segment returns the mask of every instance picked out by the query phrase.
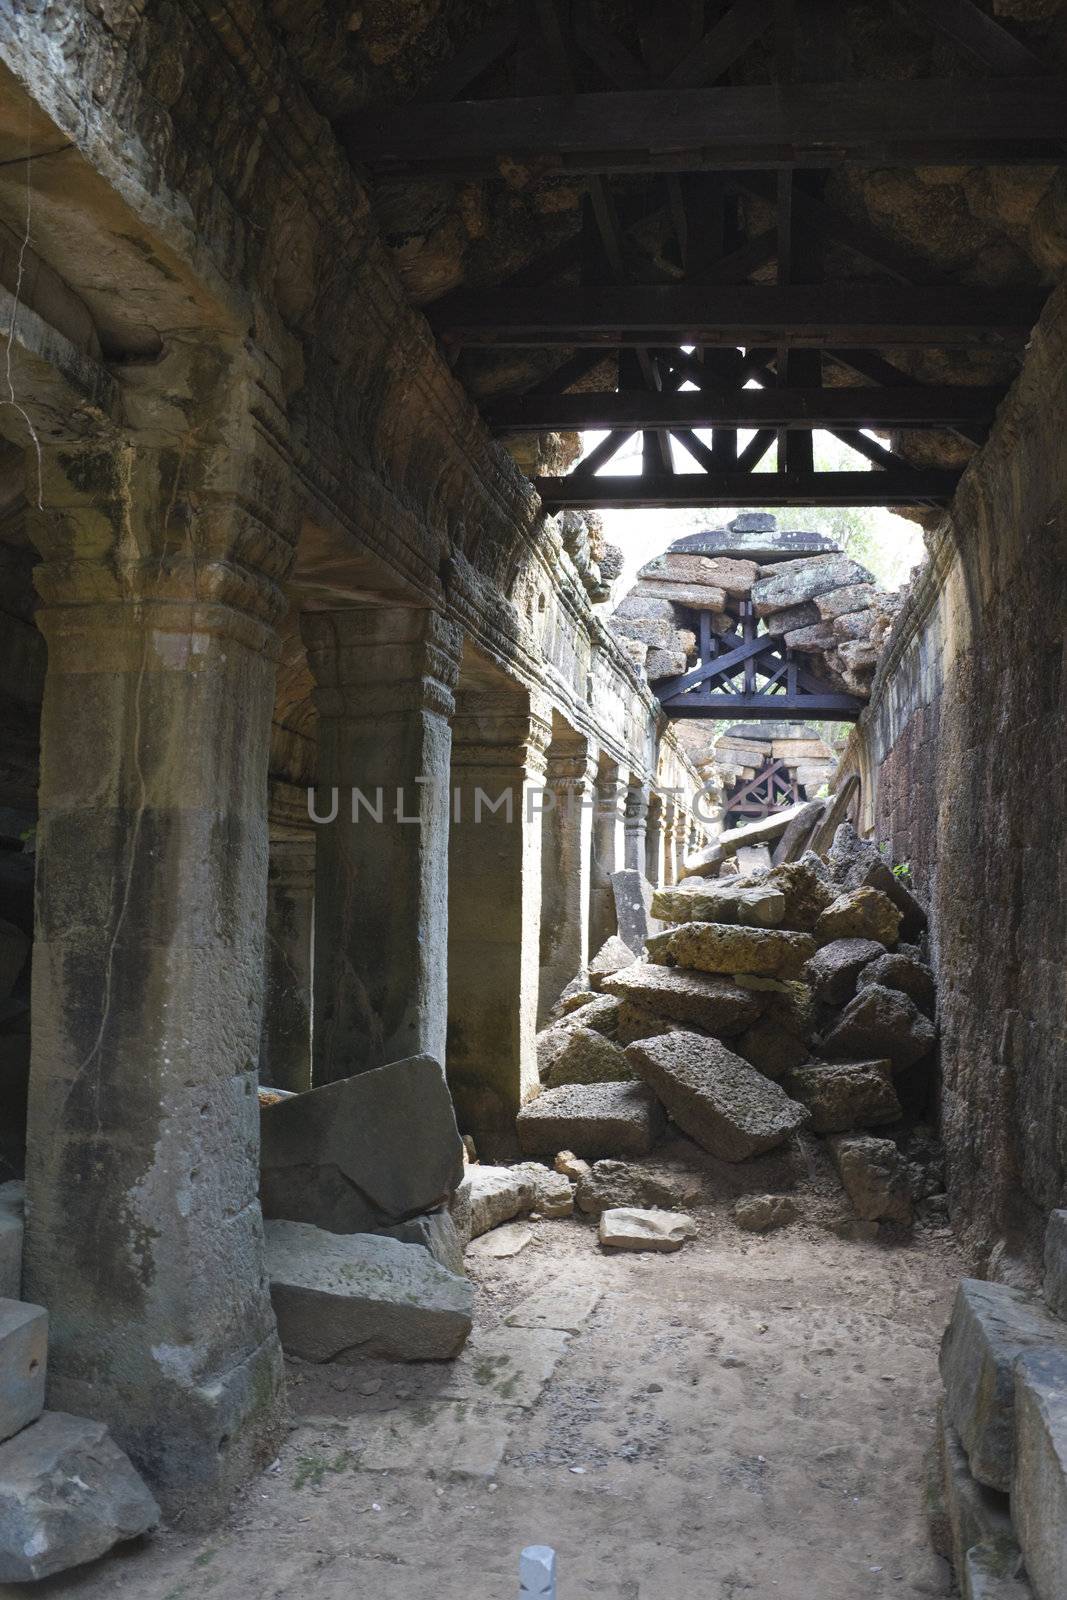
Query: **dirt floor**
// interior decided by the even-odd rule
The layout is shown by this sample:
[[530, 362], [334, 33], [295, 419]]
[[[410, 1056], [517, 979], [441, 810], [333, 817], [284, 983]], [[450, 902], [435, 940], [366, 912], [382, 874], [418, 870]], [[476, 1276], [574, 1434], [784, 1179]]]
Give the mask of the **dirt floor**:
[[[600, 1249], [591, 1219], [536, 1221], [484, 1236], [467, 1255], [477, 1290], [476, 1335], [456, 1366], [292, 1366], [292, 1428], [276, 1463], [235, 1503], [224, 1525], [204, 1537], [169, 1529], [80, 1573], [36, 1586], [35, 1593], [85, 1600], [185, 1600], [246, 1596], [259, 1600], [517, 1600], [517, 1557], [523, 1544], [548, 1542], [558, 1550], [560, 1600], [898, 1600], [950, 1593], [950, 1569], [929, 1549], [923, 1518], [923, 1456], [933, 1436], [937, 1346], [961, 1267], [946, 1229], [936, 1221], [893, 1243], [844, 1240], [825, 1227], [836, 1205], [818, 1185], [799, 1195], [806, 1219], [768, 1237], [744, 1233], [733, 1223], [726, 1200], [692, 1206], [700, 1236], [674, 1255], [609, 1255]], [[522, 1237], [532, 1235], [517, 1255], [496, 1259], [491, 1252]]]

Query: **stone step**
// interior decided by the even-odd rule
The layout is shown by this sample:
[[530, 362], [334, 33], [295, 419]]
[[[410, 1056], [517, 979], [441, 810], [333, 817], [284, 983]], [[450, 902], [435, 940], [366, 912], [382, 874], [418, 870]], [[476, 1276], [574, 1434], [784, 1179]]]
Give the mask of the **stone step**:
[[48, 1316], [44, 1308], [18, 1300], [0, 1299], [0, 1441], [7, 1440], [38, 1418], [44, 1409], [47, 1356]]
[[1059, 1345], [1031, 1350], [1019, 1357], [1015, 1365], [1014, 1470], [1011, 1493], [1012, 1515], [1030, 1581], [1038, 1600], [1062, 1600], [1067, 1594], [1067, 1341]]
[[281, 1343], [287, 1353], [312, 1362], [359, 1359], [365, 1356], [397, 1360], [443, 1360], [456, 1356], [469, 1334], [472, 1320], [473, 1290], [469, 1281], [445, 1269], [421, 1245], [404, 1243], [379, 1235], [330, 1233], [306, 1223], [270, 1220], [265, 1224], [266, 1264]]
[[1011, 1491], [1014, 1463], [1015, 1366], [1019, 1357], [1033, 1350], [1054, 1349], [1062, 1338], [1062, 1327], [1030, 1295], [1002, 1284], [964, 1278], [959, 1285], [952, 1315], [942, 1343], [940, 1367], [945, 1389], [946, 1414], [966, 1450], [971, 1471], [978, 1480], [1005, 1493]]

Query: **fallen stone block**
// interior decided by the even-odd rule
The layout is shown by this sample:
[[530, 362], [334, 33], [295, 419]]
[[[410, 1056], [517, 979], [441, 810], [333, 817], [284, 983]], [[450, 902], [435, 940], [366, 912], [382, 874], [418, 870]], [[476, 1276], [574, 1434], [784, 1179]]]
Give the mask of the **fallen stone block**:
[[[772, 867], [764, 882], [765, 886], [773, 886], [783, 894], [786, 902], [780, 926], [788, 930], [811, 933], [819, 916], [836, 897], [826, 878], [822, 862], [816, 857], [810, 855], [798, 860], [785, 860]], [[821, 813], [821, 802], [812, 802], [812, 808]], [[805, 827], [810, 819], [800, 819], [800, 826]]]
[[817, 600], [821, 595], [853, 585], [873, 583], [872, 575], [858, 563], [844, 556], [824, 556], [791, 562], [782, 570], [769, 577], [762, 577], [753, 585], [752, 598], [757, 616], [763, 617], [804, 602]]
[[670, 651], [654, 647], [649, 649], [645, 664], [646, 673], [650, 683], [668, 677], [678, 676], [686, 671], [688, 660], [686, 653], [680, 650]]
[[906, 1224], [913, 1219], [908, 1164], [893, 1141], [865, 1135], [838, 1135], [829, 1138], [831, 1153], [840, 1179], [858, 1218], [870, 1222], [885, 1221]]
[[796, 977], [815, 951], [815, 943], [810, 935], [771, 929], [736, 927], [714, 923], [689, 923], [678, 928], [671, 937], [667, 949], [679, 966], [722, 975], [748, 973], [786, 978]]
[[553, 1024], [594, 1001], [598, 996], [589, 984], [587, 974], [583, 972], [565, 987], [549, 1014], [549, 1019]]
[[1022, 1555], [1019, 1547], [1013, 1539], [1007, 1538], [998, 1542], [974, 1545], [965, 1555], [961, 1579], [963, 1600], [1034, 1600], [1034, 1592], [1022, 1569]]
[[820, 914], [814, 930], [815, 939], [821, 944], [839, 940], [872, 940], [887, 946], [896, 944], [901, 918], [899, 910], [887, 896], [879, 890], [868, 887], [863, 887], [841, 894]]
[[0, 1301], [0, 1441], [6, 1440], [34, 1421], [44, 1409], [48, 1330], [48, 1314], [44, 1308], [18, 1300], [4, 1299]]
[[545, 1218], [558, 1218], [572, 1215], [574, 1210], [574, 1184], [559, 1171], [536, 1162], [518, 1163], [512, 1170], [528, 1179], [532, 1186], [533, 1194], [532, 1210]]
[[612, 935], [589, 962], [588, 970], [589, 986], [595, 992], [602, 990], [606, 979], [633, 964], [637, 957], [632, 949], [617, 935]]
[[461, 1248], [465, 1251], [471, 1240], [471, 1186], [468, 1173], [464, 1177], [453, 1193], [448, 1206], [448, 1210], [453, 1222]]
[[598, 1228], [598, 1237], [602, 1246], [619, 1250], [672, 1252], [681, 1249], [686, 1240], [696, 1236], [697, 1229], [693, 1219], [683, 1214], [665, 1211], [619, 1208], [604, 1211], [601, 1215]]
[[463, 1175], [463, 1148], [441, 1066], [429, 1056], [417, 1056], [296, 1095], [261, 1110], [261, 1195], [264, 1217], [310, 1223], [334, 1233], [368, 1232], [431, 1210], [446, 1202]]
[[457, 1355], [472, 1328], [473, 1289], [468, 1281], [443, 1268], [425, 1249], [375, 1234], [334, 1234], [301, 1222], [270, 1221], [265, 1224], [266, 1264], [282, 1348], [286, 1353], [313, 1362], [357, 1360], [366, 1357], [399, 1360], [445, 1360]]
[[0, 1582], [11, 1583], [39, 1580], [94, 1560], [121, 1542], [143, 1535], [158, 1525], [161, 1513], [149, 1490], [102, 1423], [57, 1412], [48, 1412], [0, 1447]]
[[900, 910], [902, 918], [898, 937], [907, 941], [917, 939], [927, 924], [926, 911], [919, 901], [892, 871], [873, 841], [860, 839], [851, 823], [845, 822], [837, 828], [833, 842], [827, 854], [827, 862], [831, 876], [841, 892], [867, 886], [883, 891]]
[[584, 1215], [599, 1216], [603, 1211], [616, 1208], [661, 1209], [683, 1208], [698, 1202], [703, 1194], [700, 1179], [645, 1165], [637, 1166], [611, 1159], [596, 1161], [591, 1167], [582, 1162], [585, 1170], [578, 1175], [575, 1199], [577, 1208]]
[[606, 1037], [614, 1037], [617, 1030], [620, 1008], [620, 1000], [608, 994], [600, 993], [593, 999], [571, 1013], [573, 1025], [590, 1028]]
[[936, 988], [932, 970], [926, 963], [898, 951], [881, 954], [864, 966], [857, 978], [857, 987], [862, 988], [875, 983], [887, 988], [897, 990], [909, 996], [926, 1016], [933, 1017], [936, 1001]]
[[768, 633], [779, 636], [816, 625], [822, 620], [817, 604], [813, 601], [803, 601], [769, 613], [763, 619]]
[[635, 869], [623, 869], [611, 874], [610, 881], [615, 904], [618, 936], [635, 956], [641, 956], [647, 937], [657, 929], [652, 908], [653, 896], [652, 886], [644, 876]]
[[889, 1057], [898, 1073], [924, 1059], [932, 1051], [936, 1038], [934, 1023], [922, 1014], [909, 996], [875, 983], [859, 990], [823, 1041], [824, 1054], [833, 1058]]
[[696, 1026], [695, 1024], [683, 1023], [656, 1014], [642, 1007], [622, 1002], [617, 1042], [623, 1047], [637, 1040], [657, 1036], [664, 1033], [682, 1030]]
[[[690, 971], [649, 962], [635, 965], [605, 981], [609, 992], [624, 1001], [656, 1016], [716, 1033], [728, 1034], [742, 1031], [759, 1017], [763, 1006], [756, 994], [734, 983], [727, 977]], [[620, 1038], [625, 1025], [620, 1018]]]
[[487, 1165], [479, 1163], [467, 1167], [465, 1182], [467, 1186], [470, 1221], [470, 1238], [477, 1238], [484, 1233], [534, 1209], [536, 1186], [528, 1164], [511, 1167]]
[[509, 1222], [474, 1240], [469, 1247], [469, 1253], [479, 1259], [505, 1259], [517, 1255], [531, 1243], [533, 1238], [533, 1227], [526, 1222]]
[[1067, 1319], [1067, 1210], [1055, 1210], [1050, 1215], [1045, 1234], [1044, 1257], [1045, 1273], [1043, 1287], [1044, 1298], [1050, 1310], [1059, 1317]]
[[732, 1214], [737, 1225], [746, 1231], [764, 1233], [776, 1230], [789, 1224], [801, 1215], [795, 1202], [789, 1196], [764, 1195], [743, 1197], [735, 1203]]
[[812, 1131], [823, 1134], [847, 1132], [852, 1129], [869, 1127], [898, 1120], [903, 1112], [892, 1081], [892, 1064], [888, 1059], [852, 1063], [807, 1063], [790, 1072], [785, 1081], [786, 1092], [810, 1110]]
[[655, 917], [669, 923], [680, 924], [695, 921], [728, 923], [759, 927], [776, 927], [785, 913], [786, 902], [784, 894], [773, 886], [761, 884], [746, 886], [736, 882], [718, 882], [704, 886], [705, 880], [693, 879], [691, 883], [700, 887], [658, 889], [653, 896], [652, 906]]
[[427, 1250], [436, 1262], [456, 1275], [464, 1275], [464, 1252], [470, 1236], [462, 1238], [449, 1211], [442, 1209], [381, 1230], [382, 1235], [406, 1244], [417, 1245]]
[[542, 1068], [542, 1055], [539, 1036], [538, 1060], [543, 1082], [551, 1088], [572, 1084], [625, 1081], [633, 1076], [619, 1045], [593, 1030], [585, 1027], [576, 1027], [566, 1030], [565, 1042], [554, 1052], [546, 1073]]
[[19, 1300], [21, 1293], [22, 1262], [24, 1231], [24, 1184], [20, 1181], [13, 1181], [0, 1186], [0, 1299]]
[[722, 588], [708, 584], [681, 583], [661, 577], [653, 579], [640, 579], [639, 592], [642, 597], [666, 599], [686, 608], [723, 613], [726, 607], [726, 593]]
[[825, 619], [831, 619], [846, 615], [868, 610], [877, 597], [879, 592], [876, 585], [869, 583], [857, 583], [829, 591], [817, 597], [814, 603], [820, 616]]
[[1005, 1492], [1011, 1491], [1014, 1462], [1015, 1365], [1020, 1355], [1054, 1345], [1062, 1336], [1060, 1325], [1028, 1294], [1003, 1284], [965, 1278], [959, 1284], [950, 1320], [941, 1344], [940, 1369], [945, 1389], [945, 1416], [956, 1431], [967, 1454], [972, 1475], [990, 1487]]
[[950, 1559], [957, 1574], [962, 1574], [967, 1551], [978, 1543], [995, 1543], [1014, 1539], [1008, 1497], [979, 1482], [970, 1471], [966, 1453], [954, 1429], [944, 1416], [942, 1407], [938, 1422], [937, 1455], [940, 1494], [948, 1522], [948, 1548], [941, 1552]]
[[810, 1120], [806, 1109], [790, 1099], [782, 1089], [716, 1040], [692, 1033], [676, 1033], [628, 1045], [626, 1053], [639, 1077], [650, 1086], [675, 1123], [713, 1155], [735, 1162], [783, 1143]]
[[1038, 1600], [1058, 1600], [1067, 1595], [1067, 1343], [1024, 1352], [1015, 1362], [1014, 1467], [1011, 1491], [1011, 1510], [1027, 1573]]
[[734, 1043], [737, 1054], [766, 1076], [779, 1082], [793, 1069], [801, 1066], [809, 1060], [810, 1052], [807, 1044], [772, 1018], [766, 1018], [742, 1034]]
[[520, 1147], [526, 1155], [552, 1156], [564, 1147], [584, 1157], [647, 1155], [666, 1125], [662, 1109], [647, 1088], [641, 1083], [572, 1085], [544, 1091], [522, 1108], [515, 1121]]
[[874, 940], [865, 938], [845, 938], [835, 940], [821, 947], [807, 964], [804, 975], [817, 999], [830, 1005], [844, 1006], [856, 992], [857, 981], [864, 968], [886, 954], [884, 945]]

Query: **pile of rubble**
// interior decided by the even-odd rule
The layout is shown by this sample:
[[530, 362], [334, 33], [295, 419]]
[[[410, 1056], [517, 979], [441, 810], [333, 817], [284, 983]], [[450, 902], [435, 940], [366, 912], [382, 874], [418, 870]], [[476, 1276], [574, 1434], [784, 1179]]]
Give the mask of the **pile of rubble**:
[[[697, 611], [710, 611], [716, 636], [735, 632], [748, 605], [764, 630], [807, 659], [804, 664], [833, 691], [868, 697], [879, 655], [903, 599], [879, 587], [867, 569], [832, 546], [825, 552], [761, 561], [749, 556], [701, 553], [708, 547], [729, 543], [729, 530], [713, 530], [679, 540], [639, 571], [638, 580], [612, 614], [609, 625], [652, 682], [682, 673], [697, 663]], [[773, 528], [774, 518], [750, 513], [728, 525], [742, 534], [756, 518]]]
[[[791, 1142], [800, 1131], [824, 1137], [854, 1213], [854, 1235], [873, 1237], [882, 1225], [904, 1225], [943, 1188], [936, 1162], [914, 1160], [909, 1125], [926, 1107], [936, 1031], [934, 978], [922, 949], [926, 918], [921, 905], [887, 868], [876, 847], [844, 823], [825, 859], [808, 851], [801, 859], [718, 880], [695, 876], [654, 894], [650, 908], [663, 930], [649, 935], [643, 960], [619, 939], [609, 941], [583, 978], [562, 996], [555, 1018], [537, 1039], [542, 1090], [518, 1115], [519, 1142], [525, 1156], [547, 1158], [565, 1150], [586, 1161], [649, 1155], [670, 1122], [720, 1162], [739, 1163]], [[789, 1218], [770, 1206], [768, 1226]]]
[[1043, 1296], [1003, 1284], [963, 1278], [940, 1352], [944, 1394], [928, 1476], [928, 1512], [934, 1547], [953, 1563], [961, 1592], [971, 1600], [1062, 1600], [1067, 1593], [1067, 1211], [1053, 1211], [1046, 1232]]

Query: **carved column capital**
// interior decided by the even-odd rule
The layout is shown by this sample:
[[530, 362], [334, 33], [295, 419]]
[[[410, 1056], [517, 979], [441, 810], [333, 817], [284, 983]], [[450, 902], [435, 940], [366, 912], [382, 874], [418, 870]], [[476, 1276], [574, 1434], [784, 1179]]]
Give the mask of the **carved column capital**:
[[463, 634], [459, 626], [436, 611], [409, 607], [352, 607], [334, 611], [310, 611], [302, 613], [301, 629], [316, 684], [315, 701], [320, 717], [371, 721], [427, 709], [449, 720], [455, 712], [454, 692], [458, 679]]

